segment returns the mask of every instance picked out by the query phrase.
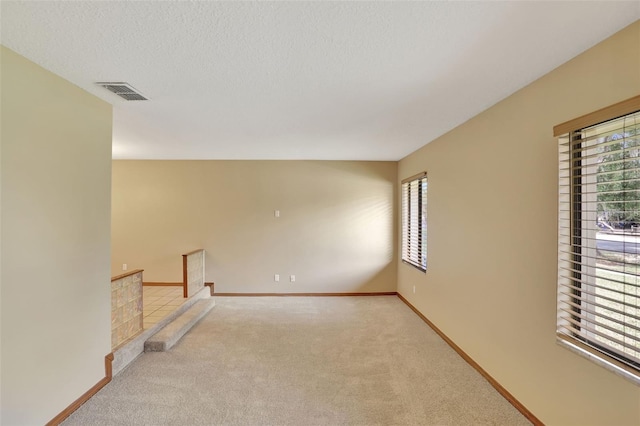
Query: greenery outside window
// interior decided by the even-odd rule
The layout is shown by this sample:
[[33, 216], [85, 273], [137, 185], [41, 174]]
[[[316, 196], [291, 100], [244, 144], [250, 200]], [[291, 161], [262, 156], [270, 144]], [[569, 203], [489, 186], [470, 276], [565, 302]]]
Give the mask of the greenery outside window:
[[407, 263], [423, 271], [426, 271], [427, 263], [427, 174], [425, 172], [402, 181], [402, 258], [403, 262]]
[[556, 126], [555, 133], [560, 136], [559, 153], [559, 222], [557, 332], [558, 340], [572, 349], [640, 384], [640, 96], [626, 101], [624, 110], [614, 106], [575, 120], [579, 127], [570, 126], [567, 133], [559, 133], [557, 129], [568, 124]]

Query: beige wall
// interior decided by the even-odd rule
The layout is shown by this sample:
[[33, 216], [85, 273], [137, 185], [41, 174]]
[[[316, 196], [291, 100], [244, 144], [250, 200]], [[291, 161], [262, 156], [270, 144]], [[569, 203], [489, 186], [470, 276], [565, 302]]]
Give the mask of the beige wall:
[[45, 424], [104, 377], [104, 358], [110, 351], [110, 282], [109, 278], [111, 133], [112, 117], [111, 106], [3, 47], [1, 53], [1, 214], [2, 224], [1, 247], [1, 328], [2, 338], [1, 359], [1, 423], [6, 425]]
[[551, 133], [554, 125], [636, 95], [640, 94], [640, 21], [631, 26], [591, 49], [404, 159], [399, 163], [399, 179], [427, 170], [429, 179], [428, 210], [428, 272], [424, 274], [399, 262], [398, 267], [398, 291], [413, 304], [539, 418], [550, 425], [640, 425], [640, 388], [608, 371], [557, 345], [555, 341], [557, 249], [557, 143]]
[[[396, 276], [394, 220], [395, 183], [397, 176], [397, 162], [281, 161], [113, 161], [112, 235], [112, 274], [121, 273], [121, 265], [144, 269], [144, 281], [181, 281], [181, 254], [200, 248], [206, 249], [206, 281], [216, 282], [216, 292], [377, 292], [396, 291]], [[296, 283], [288, 282], [291, 274], [296, 274]], [[280, 283], [274, 282], [274, 274], [281, 274]], [[274, 218], [274, 210], [280, 210], [280, 218]]]

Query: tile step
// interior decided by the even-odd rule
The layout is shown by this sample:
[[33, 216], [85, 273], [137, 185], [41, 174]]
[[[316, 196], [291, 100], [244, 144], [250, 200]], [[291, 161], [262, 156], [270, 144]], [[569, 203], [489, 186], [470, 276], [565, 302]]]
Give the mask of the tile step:
[[188, 309], [147, 340], [145, 341], [144, 348], [144, 352], [160, 352], [169, 350], [173, 346], [200, 320], [215, 306], [215, 300], [212, 298], [207, 298], [196, 302]]

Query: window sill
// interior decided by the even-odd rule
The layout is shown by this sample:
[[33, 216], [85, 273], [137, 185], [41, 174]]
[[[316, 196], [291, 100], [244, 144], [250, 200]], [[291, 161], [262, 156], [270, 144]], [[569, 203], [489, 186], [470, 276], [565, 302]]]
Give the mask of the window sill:
[[415, 269], [421, 272], [426, 274], [426, 268], [424, 269], [412, 263], [405, 260], [402, 260], [402, 263]]
[[640, 386], [640, 376], [621, 367], [611, 362], [599, 355], [597, 355], [569, 341], [559, 337], [557, 337], [557, 343], [561, 346], [594, 363], [633, 383], [638, 386]]

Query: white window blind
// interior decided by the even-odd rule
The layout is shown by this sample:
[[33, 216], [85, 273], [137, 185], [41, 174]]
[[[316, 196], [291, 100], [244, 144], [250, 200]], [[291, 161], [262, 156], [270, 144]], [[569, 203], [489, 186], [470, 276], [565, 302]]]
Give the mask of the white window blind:
[[421, 174], [411, 177], [402, 181], [402, 260], [407, 263], [414, 266], [422, 271], [426, 271], [427, 263], [427, 176], [425, 172]]
[[560, 137], [559, 152], [559, 251], [557, 318], [557, 334], [560, 340], [587, 354], [591, 358], [604, 363], [636, 381], [640, 378], [640, 112], [635, 112], [618, 118], [572, 131]]

